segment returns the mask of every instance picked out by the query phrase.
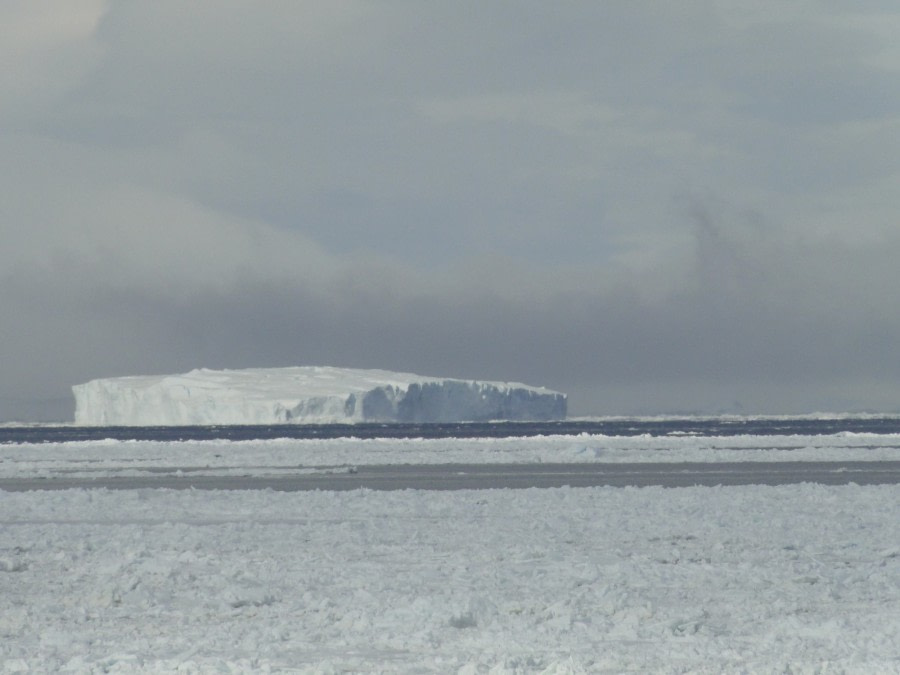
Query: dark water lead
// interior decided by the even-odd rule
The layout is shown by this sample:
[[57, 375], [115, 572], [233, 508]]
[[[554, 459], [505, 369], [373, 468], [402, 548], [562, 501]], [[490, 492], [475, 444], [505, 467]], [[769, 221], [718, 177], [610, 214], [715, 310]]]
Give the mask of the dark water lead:
[[396, 423], [241, 425], [164, 427], [130, 427], [16, 426], [0, 427], [0, 443], [30, 443], [88, 441], [106, 439], [164, 441], [210, 440], [256, 440], [282, 438], [308, 439], [365, 438], [500, 438], [522, 436], [596, 434], [613, 436], [668, 435], [723, 436], [748, 435], [829, 435], [842, 432], [888, 434], [900, 433], [900, 416], [864, 417], [732, 418], [705, 418], [574, 420], [550, 422], [515, 422], [400, 424]]
[[864, 485], [897, 484], [900, 480], [900, 461], [870, 462], [839, 461], [835, 462], [737, 462], [713, 463], [566, 464], [410, 465], [362, 466], [350, 472], [299, 473], [295, 475], [222, 476], [168, 473], [164, 475], [83, 477], [57, 476], [46, 478], [0, 478], [0, 491], [19, 491], [77, 489], [107, 489], [118, 490], [151, 489], [311, 491], [316, 490], [338, 491], [359, 489], [384, 490], [459, 490], [573, 487], [669, 487], [759, 485], [782, 485], [802, 483], [816, 483], [826, 485]]

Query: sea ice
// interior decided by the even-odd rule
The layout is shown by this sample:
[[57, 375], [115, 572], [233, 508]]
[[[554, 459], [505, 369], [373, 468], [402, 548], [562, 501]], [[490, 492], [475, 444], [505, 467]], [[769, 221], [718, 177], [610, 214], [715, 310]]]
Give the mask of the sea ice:
[[900, 434], [837, 434], [824, 436], [617, 437], [597, 435], [488, 438], [375, 438], [303, 439], [172, 441], [117, 441], [110, 439], [82, 441], [0, 444], [0, 480], [52, 480], [58, 478], [101, 478], [131, 476], [183, 476], [186, 481], [196, 476], [233, 476], [256, 477], [345, 470], [349, 467], [418, 464], [655, 463], [705, 462], [900, 462]]
[[500, 420], [548, 420], [566, 418], [566, 395], [555, 391], [521, 384], [438, 378], [386, 371], [323, 367], [291, 367], [284, 368], [229, 370], [197, 369], [185, 374], [160, 376], [136, 376], [93, 380], [73, 387], [76, 402], [75, 423], [83, 425], [197, 425], [220, 424], [343, 423], [374, 421], [399, 422], [446, 422]]
[[588, 673], [900, 673], [900, 517], [899, 486], [827, 486], [806, 484], [775, 487], [609, 488], [460, 491], [332, 492], [93, 490], [0, 492], [0, 672]]

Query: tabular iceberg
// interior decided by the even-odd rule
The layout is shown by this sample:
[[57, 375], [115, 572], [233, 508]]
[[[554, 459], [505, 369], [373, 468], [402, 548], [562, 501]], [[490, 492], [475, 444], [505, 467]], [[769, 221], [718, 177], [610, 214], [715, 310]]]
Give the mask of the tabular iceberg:
[[284, 368], [226, 370], [197, 369], [185, 374], [158, 376], [135, 376], [92, 380], [72, 387], [76, 402], [75, 423], [81, 425], [165, 425], [347, 423], [368, 422], [441, 422], [507, 420], [552, 420], [566, 418], [567, 395], [549, 389], [516, 383], [487, 382], [427, 377], [407, 373], [327, 367], [288, 367]]

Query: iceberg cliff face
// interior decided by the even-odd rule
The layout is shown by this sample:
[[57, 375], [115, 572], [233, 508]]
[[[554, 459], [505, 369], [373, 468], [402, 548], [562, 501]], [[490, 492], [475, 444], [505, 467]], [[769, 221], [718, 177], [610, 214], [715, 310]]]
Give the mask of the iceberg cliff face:
[[76, 402], [75, 423], [82, 425], [175, 425], [384, 422], [445, 422], [501, 420], [549, 420], [566, 418], [567, 399], [563, 393], [516, 383], [485, 382], [425, 377], [407, 373], [324, 367], [291, 367], [266, 369], [220, 370], [197, 369], [182, 375], [125, 377], [93, 380], [73, 387]]

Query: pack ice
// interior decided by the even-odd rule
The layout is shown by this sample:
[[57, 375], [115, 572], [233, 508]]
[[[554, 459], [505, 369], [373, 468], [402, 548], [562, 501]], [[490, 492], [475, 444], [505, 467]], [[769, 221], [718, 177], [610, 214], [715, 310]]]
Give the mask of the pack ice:
[[567, 395], [549, 389], [520, 384], [426, 377], [408, 373], [328, 367], [288, 367], [280, 368], [229, 370], [195, 369], [185, 374], [156, 376], [135, 376], [99, 379], [72, 387], [76, 402], [75, 423], [82, 425], [185, 425], [240, 424], [396, 422], [440, 422], [506, 420], [549, 420], [566, 418]]

